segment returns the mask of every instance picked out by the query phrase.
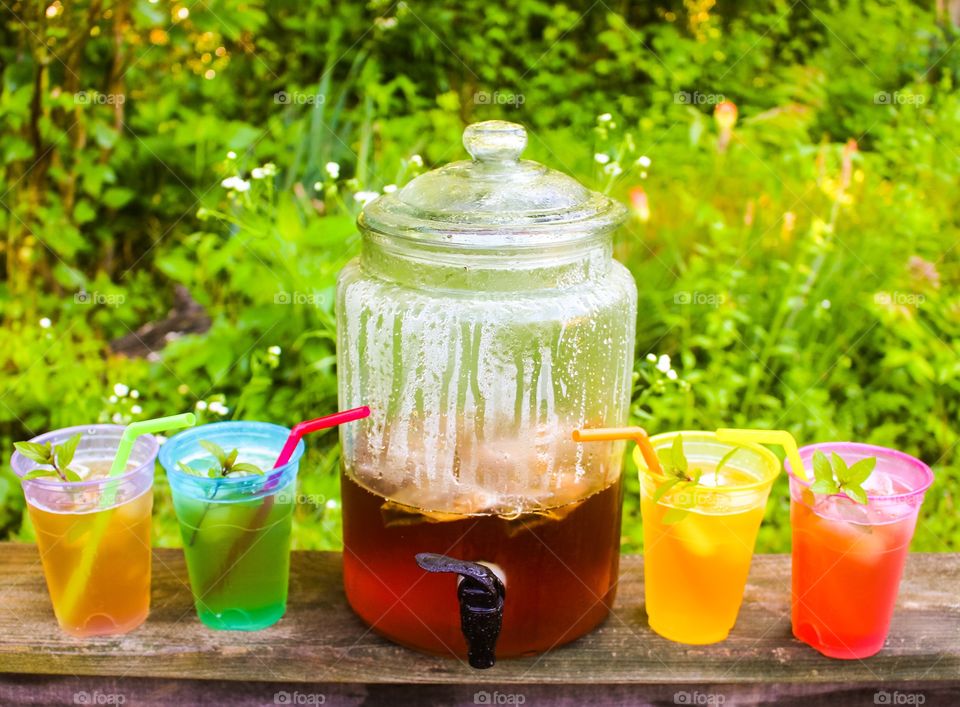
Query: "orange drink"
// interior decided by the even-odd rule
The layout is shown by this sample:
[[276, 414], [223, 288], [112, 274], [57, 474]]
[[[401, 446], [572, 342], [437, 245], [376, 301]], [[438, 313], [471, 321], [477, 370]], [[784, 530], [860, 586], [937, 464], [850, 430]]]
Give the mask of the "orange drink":
[[649, 439], [659, 458], [669, 458], [678, 435], [681, 439], [687, 475], [698, 481], [664, 486], [670, 479], [664, 473], [650, 470], [638, 447], [634, 454], [641, 476], [641, 509], [644, 531], [644, 563], [646, 608], [651, 628], [666, 639], [689, 644], [707, 644], [724, 640], [735, 623], [742, 600], [756, 537], [772, 484], [781, 469], [779, 460], [771, 451], [754, 444], [737, 445], [719, 442], [713, 432], [681, 432], [656, 435]]
[[[149, 613], [151, 564], [150, 539], [154, 461], [158, 450], [157, 440], [148, 434], [138, 438], [125, 473], [108, 478], [110, 466], [124, 428], [116, 425], [94, 425], [61, 430], [37, 437], [31, 442], [56, 446], [77, 433], [83, 434], [71, 467], [82, 480], [65, 482], [53, 477], [21, 478], [55, 615], [64, 632], [79, 637], [124, 633], [138, 627]], [[18, 476], [24, 477], [41, 466], [17, 452], [11, 462]]]

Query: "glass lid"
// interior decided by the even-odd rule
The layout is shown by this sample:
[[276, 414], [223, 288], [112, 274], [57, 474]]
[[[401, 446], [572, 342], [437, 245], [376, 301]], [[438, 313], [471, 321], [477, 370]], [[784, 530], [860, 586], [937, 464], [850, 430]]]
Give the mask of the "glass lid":
[[365, 207], [359, 216], [358, 224], [362, 229], [390, 236], [457, 246], [495, 247], [500, 246], [537, 246], [581, 240], [616, 227], [625, 220], [626, 210], [622, 204], [587, 188], [571, 177], [532, 161], [519, 159], [528, 141], [524, 126], [504, 121], [486, 121], [467, 126], [463, 136], [463, 144], [472, 159], [455, 162], [419, 176], [398, 191], [380, 196]]

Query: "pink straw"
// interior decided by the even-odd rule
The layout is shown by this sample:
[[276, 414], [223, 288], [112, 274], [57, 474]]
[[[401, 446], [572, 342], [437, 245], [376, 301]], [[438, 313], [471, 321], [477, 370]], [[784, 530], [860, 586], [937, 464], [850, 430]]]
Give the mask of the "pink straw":
[[274, 465], [274, 470], [288, 463], [302, 437], [307, 434], [323, 429], [334, 427], [344, 423], [364, 418], [370, 416], [370, 409], [365, 406], [339, 412], [311, 420], [301, 422], [293, 427]]

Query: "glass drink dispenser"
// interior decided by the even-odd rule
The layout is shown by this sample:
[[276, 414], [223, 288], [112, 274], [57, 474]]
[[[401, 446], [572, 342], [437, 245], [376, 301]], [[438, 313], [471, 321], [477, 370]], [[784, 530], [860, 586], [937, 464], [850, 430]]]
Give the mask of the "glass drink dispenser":
[[519, 157], [528, 139], [522, 126], [498, 120], [469, 125], [462, 140], [472, 159], [456, 162], [419, 176], [403, 188], [370, 202], [359, 216], [363, 253], [342, 270], [337, 291], [339, 396], [341, 409], [369, 404], [371, 415], [357, 424], [341, 427], [344, 587], [353, 610], [376, 631], [401, 644], [429, 652], [467, 657], [475, 667], [489, 667], [495, 658], [533, 654], [572, 640], [594, 628], [609, 612], [618, 579], [623, 442], [579, 444], [571, 440], [574, 428], [626, 425], [630, 400], [637, 297], [632, 275], [612, 257], [612, 231], [625, 220], [625, 207], [563, 174]]

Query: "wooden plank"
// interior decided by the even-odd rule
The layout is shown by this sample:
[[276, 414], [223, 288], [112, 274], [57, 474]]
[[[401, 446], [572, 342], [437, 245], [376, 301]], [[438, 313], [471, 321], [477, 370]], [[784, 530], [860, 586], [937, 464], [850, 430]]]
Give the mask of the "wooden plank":
[[289, 614], [275, 626], [260, 632], [215, 632], [200, 625], [194, 614], [181, 551], [155, 550], [152, 613], [146, 625], [126, 636], [81, 640], [62, 635], [54, 622], [35, 546], [0, 543], [0, 673], [28, 675], [95, 676], [110, 678], [150, 678], [342, 685], [406, 683], [459, 684], [476, 691], [488, 686], [506, 693], [510, 685], [524, 689], [534, 685], [662, 685], [670, 691], [678, 686], [699, 684], [739, 686], [774, 682], [787, 690], [792, 683], [812, 693], [838, 685], [861, 691], [895, 682], [923, 684], [937, 690], [955, 689], [960, 679], [960, 555], [916, 554], [909, 558], [890, 638], [881, 654], [864, 661], [835, 661], [823, 657], [791, 637], [789, 623], [789, 556], [755, 557], [740, 618], [731, 638], [721, 644], [699, 647], [683, 646], [660, 639], [647, 628], [643, 608], [642, 557], [624, 556], [618, 599], [612, 616], [603, 626], [583, 639], [539, 657], [505, 661], [488, 671], [474, 671], [459, 661], [418, 654], [385, 641], [368, 630], [349, 610], [341, 586], [339, 553], [297, 552], [293, 554]]
[[941, 683], [910, 683], [876, 687], [859, 684], [831, 683], [665, 685], [631, 684], [627, 685], [551, 684], [496, 685], [432, 684], [301, 684], [204, 680], [174, 680], [151, 678], [107, 678], [64, 676], [6, 676], [0, 676], [0, 704], [136, 705], [150, 707], [171, 707], [175, 705], [229, 705], [233, 707], [251, 707], [265, 705], [295, 705], [422, 707], [426, 705], [551, 705], [555, 707], [622, 707], [626, 705], [699, 705], [722, 707], [746, 706], [815, 707], [840, 704], [844, 707], [875, 707], [879, 704], [922, 705], [926, 707], [955, 706], [960, 698], [955, 687]]

